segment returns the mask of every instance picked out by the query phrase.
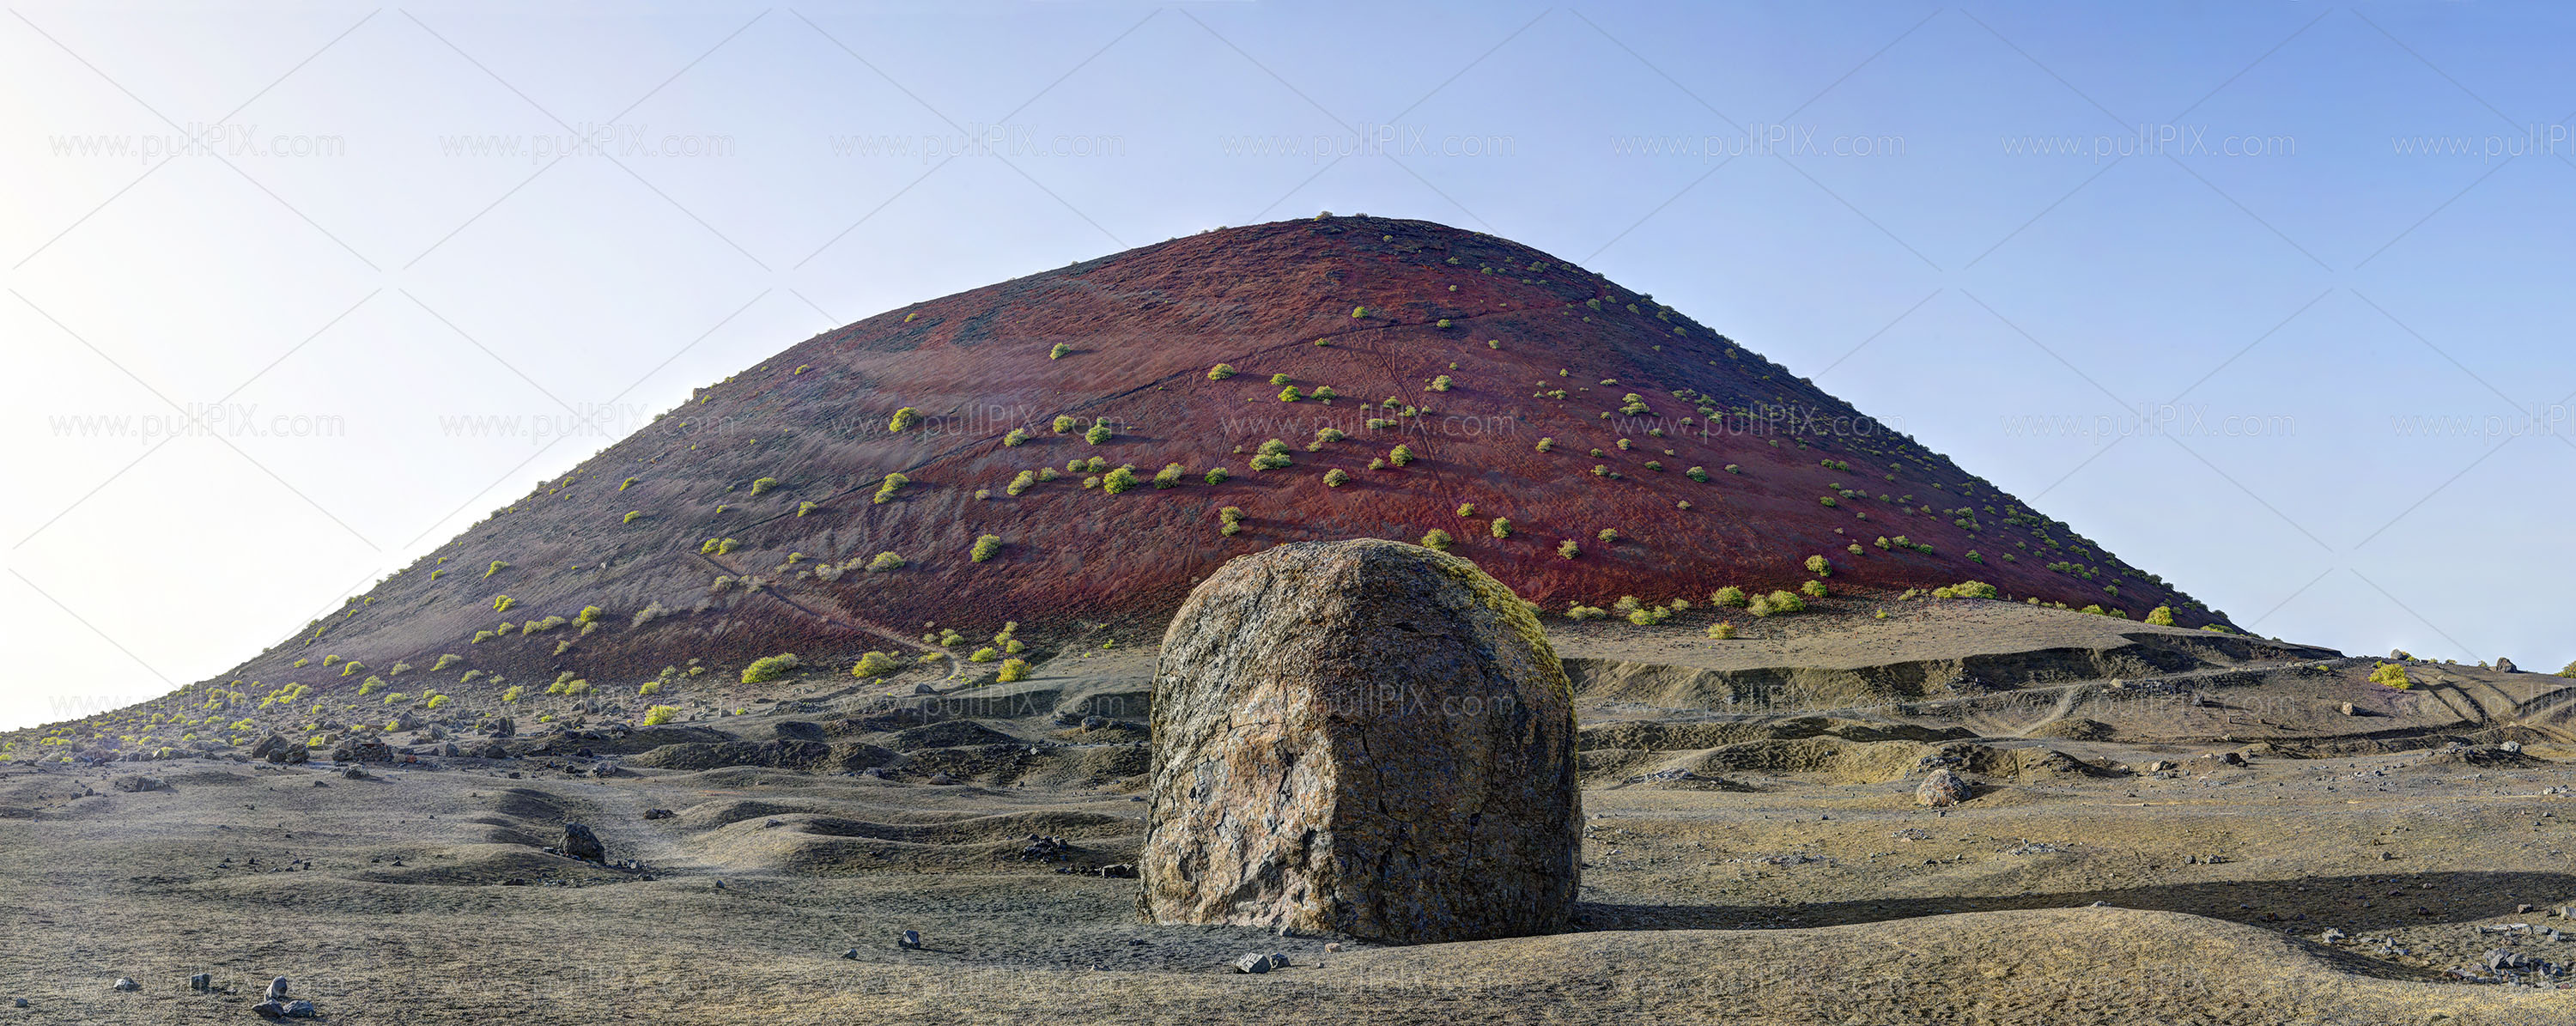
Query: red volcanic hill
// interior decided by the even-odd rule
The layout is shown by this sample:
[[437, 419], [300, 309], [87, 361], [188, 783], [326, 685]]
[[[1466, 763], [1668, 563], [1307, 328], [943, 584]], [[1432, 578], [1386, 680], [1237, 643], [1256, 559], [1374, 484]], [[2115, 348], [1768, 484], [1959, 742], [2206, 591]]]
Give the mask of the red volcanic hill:
[[1837, 594], [1989, 581], [2010, 597], [2144, 612], [2165, 604], [2186, 627], [2222, 617], [1730, 339], [1641, 294], [1532, 248], [1427, 222], [1330, 216], [1203, 233], [909, 306], [812, 338], [721, 382], [492, 516], [227, 677], [276, 683], [316, 674], [322, 656], [492, 674], [636, 678], [694, 657], [728, 674], [754, 657], [785, 651], [844, 667], [865, 649], [912, 646], [930, 621], [976, 636], [1013, 619], [1036, 631], [1090, 622], [1158, 626], [1189, 589], [1225, 560], [1287, 541], [1368, 536], [1417, 541], [1439, 530], [1465, 555], [1552, 612], [1632, 596], [1705, 602], [1716, 587], [1797, 588], [1813, 555], [1829, 560]]

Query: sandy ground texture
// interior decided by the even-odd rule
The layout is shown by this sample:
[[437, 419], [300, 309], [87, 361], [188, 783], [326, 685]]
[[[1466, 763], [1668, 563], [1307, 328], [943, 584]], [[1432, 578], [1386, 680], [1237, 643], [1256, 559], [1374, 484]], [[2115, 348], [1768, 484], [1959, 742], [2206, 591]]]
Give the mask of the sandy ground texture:
[[[1137, 852], [1147, 647], [1055, 660], [1018, 685], [912, 697], [917, 680], [852, 693], [844, 678], [659, 733], [623, 729], [603, 714], [522, 731], [507, 759], [429, 754], [361, 768], [210, 757], [103, 766], [0, 766], [0, 1023], [243, 1023], [277, 975], [327, 1023], [1326, 1022], [2118, 1024], [2575, 1023], [2576, 917], [2576, 746], [2561, 719], [2576, 680], [2415, 663], [2405, 692], [2368, 682], [2372, 659], [1997, 603], [1912, 603], [1868, 615], [1748, 623], [1741, 641], [1707, 641], [1696, 624], [1586, 624], [1555, 637], [1579, 686], [1587, 825], [1578, 927], [1552, 936], [1413, 947], [1137, 920], [1134, 880], [1101, 875]], [[1914, 787], [1937, 767], [1965, 774], [1978, 795], [1949, 810], [1918, 806]], [[605, 864], [557, 855], [567, 820], [597, 832]], [[1248, 952], [1285, 954], [1286, 968], [1244, 976], [1228, 964]]]

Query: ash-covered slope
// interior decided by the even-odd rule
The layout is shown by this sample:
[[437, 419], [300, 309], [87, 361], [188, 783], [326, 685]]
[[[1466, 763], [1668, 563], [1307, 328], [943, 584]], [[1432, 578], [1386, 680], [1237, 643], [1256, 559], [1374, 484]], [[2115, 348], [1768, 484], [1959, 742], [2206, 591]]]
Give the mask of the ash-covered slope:
[[[1551, 611], [1634, 596], [1704, 602], [1717, 586], [1797, 587], [1811, 555], [1828, 559], [1837, 593], [1989, 581], [2009, 596], [2127, 610], [2169, 605], [2185, 627], [2220, 617], [1752, 351], [1641, 294], [1520, 244], [1420, 221], [1326, 217], [1209, 232], [897, 309], [803, 342], [719, 384], [506, 508], [225, 678], [337, 684], [321, 656], [427, 667], [456, 654], [439, 673], [620, 679], [696, 658], [721, 671], [778, 651], [845, 666], [863, 650], [911, 646], [931, 621], [975, 636], [1014, 619], [1031, 632], [1083, 622], [1156, 622], [1221, 561], [1289, 540], [1449, 535], [1454, 549]], [[526, 631], [595, 606], [597, 624]]]

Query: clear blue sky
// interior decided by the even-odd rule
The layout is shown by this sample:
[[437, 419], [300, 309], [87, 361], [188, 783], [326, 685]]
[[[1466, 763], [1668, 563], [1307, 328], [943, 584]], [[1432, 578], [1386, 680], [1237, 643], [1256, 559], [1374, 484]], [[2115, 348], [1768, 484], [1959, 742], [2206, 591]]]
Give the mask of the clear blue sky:
[[2569, 346], [2576, 166], [2567, 7], [2498, 4], [1422, 5], [1027, 3], [816, 7], [24, 4], [0, 28], [0, 339], [6, 339], [0, 727], [75, 716], [218, 672], [707, 383], [813, 333], [892, 306], [1195, 231], [1329, 211], [1420, 217], [1504, 235], [1585, 264], [1727, 332], [2265, 633], [2338, 647], [2558, 667], [2576, 654], [2558, 582], [2574, 576], [2576, 347]]

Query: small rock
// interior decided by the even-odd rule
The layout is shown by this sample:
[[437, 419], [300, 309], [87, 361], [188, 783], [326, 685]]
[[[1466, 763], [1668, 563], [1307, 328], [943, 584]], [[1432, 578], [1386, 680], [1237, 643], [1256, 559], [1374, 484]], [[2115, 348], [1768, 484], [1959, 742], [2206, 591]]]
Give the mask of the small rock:
[[268, 1000], [254, 1005], [251, 1010], [255, 1013], [265, 1018], [273, 1019], [284, 1018], [286, 1011], [286, 1007], [284, 1003], [274, 1000]]
[[1267, 974], [1273, 967], [1270, 954], [1252, 953], [1241, 956], [1231, 964], [1235, 972], [1245, 974]]
[[2508, 673], [2518, 672], [2516, 665], [2508, 658], [2500, 657], [2495, 660], [2494, 669], [2501, 672]]
[[2498, 748], [2508, 754], [2519, 754], [2523, 748], [2521, 742], [2508, 740], [2500, 744]]
[[192, 991], [201, 992], [210, 991], [212, 984], [212, 978], [210, 973], [199, 973], [188, 977], [188, 986]]
[[363, 768], [356, 766], [349, 766], [342, 771], [342, 775], [345, 779], [356, 780], [368, 779], [369, 775]]
[[284, 1016], [291, 1018], [314, 1018], [318, 1016], [318, 1009], [308, 1000], [296, 1000], [287, 1003], [284, 1009]]
[[1975, 797], [1973, 789], [1966, 780], [1946, 767], [1930, 773], [1918, 788], [1916, 795], [1919, 804], [1930, 807], [1950, 807]]
[[1138, 876], [1137, 868], [1132, 864], [1124, 863], [1099, 866], [1098, 875], [1104, 878], [1132, 879]]
[[2321, 941], [2330, 944], [2340, 942], [2348, 937], [2344, 932], [2336, 928], [2329, 928], [2319, 935]]
[[562, 850], [567, 856], [587, 861], [598, 862], [606, 861], [604, 847], [593, 832], [585, 825], [576, 822], [564, 824]]
[[674, 818], [676, 814], [673, 810], [665, 808], [653, 808], [645, 811], [641, 817], [646, 820], [656, 820]]
[[159, 778], [137, 775], [128, 775], [115, 778], [111, 783], [115, 790], [126, 792], [142, 792], [160, 790], [167, 787], [166, 783]]
[[946, 772], [934, 773], [927, 782], [934, 785], [952, 785], [958, 782]]
[[1324, 950], [1328, 953], [1337, 953], [1343, 948], [1339, 942], [1326, 943]]
[[2348, 717], [2357, 715], [2357, 711], [2355, 705], [2350, 702], [2343, 702], [2340, 706], [2340, 710], [2341, 714]]
[[11, 999], [13, 1007], [20, 1008], [30, 1007], [30, 1002], [26, 999], [21, 997]]
[[844, 960], [856, 960], [859, 956], [859, 950], [854, 947], [846, 949], [841, 956]]
[[920, 683], [915, 686], [913, 694], [918, 695], [933, 695], [937, 694], [936, 689], [927, 683]]
[[269, 1000], [275, 1001], [284, 999], [288, 993], [289, 979], [281, 976], [273, 978], [266, 990], [265, 997]]
[[1107, 719], [1097, 715], [1085, 716], [1081, 723], [1082, 729], [1089, 731], [1095, 731], [1103, 728], [1109, 724]]
[[131, 978], [119, 977], [112, 985], [112, 989], [123, 992], [130, 992], [140, 990], [140, 985]]
[[907, 950], [920, 950], [922, 946], [922, 941], [918, 932], [914, 930], [905, 930], [898, 940], [899, 948]]

